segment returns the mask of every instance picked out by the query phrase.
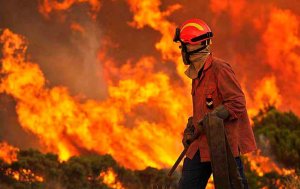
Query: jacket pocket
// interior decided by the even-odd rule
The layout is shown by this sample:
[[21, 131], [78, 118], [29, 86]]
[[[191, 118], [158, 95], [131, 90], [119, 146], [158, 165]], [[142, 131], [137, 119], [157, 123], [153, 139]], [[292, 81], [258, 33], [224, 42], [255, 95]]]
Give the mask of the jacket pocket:
[[216, 100], [215, 98], [215, 94], [214, 94], [216, 90], [216, 87], [214, 86], [210, 86], [206, 88], [204, 92], [205, 94], [205, 104], [206, 108], [210, 109], [211, 111], [214, 107], [215, 101]]

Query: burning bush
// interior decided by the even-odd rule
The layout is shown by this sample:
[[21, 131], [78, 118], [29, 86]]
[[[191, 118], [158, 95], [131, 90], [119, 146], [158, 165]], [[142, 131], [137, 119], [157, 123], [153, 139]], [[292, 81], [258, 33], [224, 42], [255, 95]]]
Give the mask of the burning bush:
[[288, 167], [291, 167], [299, 169], [300, 167], [300, 119], [292, 112], [280, 112], [273, 107], [269, 107], [266, 109], [261, 111], [254, 119], [254, 129], [257, 140], [263, 152], [268, 153], [268, 150], [271, 150], [272, 154], [275, 154], [276, 160]]
[[[148, 167], [143, 170], [134, 170], [128, 169], [122, 166], [110, 155], [99, 155], [95, 154], [88, 155], [74, 156], [66, 161], [61, 161], [57, 154], [48, 153], [44, 154], [36, 150], [31, 149], [27, 150], [20, 150], [5, 143], [0, 143], [2, 147], [2, 156], [0, 153], [0, 158], [4, 159], [0, 163], [0, 188], [48, 188], [55, 189], [98, 188], [129, 189], [168, 188], [176, 188], [179, 176], [179, 172], [172, 178], [167, 177], [167, 170]], [[300, 120], [293, 112], [280, 112], [273, 107], [268, 107], [258, 113], [254, 118], [254, 130], [258, 142], [259, 150], [255, 153], [243, 157], [245, 168], [245, 173], [251, 188], [299, 188], [299, 164], [300, 160], [299, 155]]]
[[300, 140], [300, 119], [292, 112], [281, 112], [272, 106], [269, 106], [264, 109], [259, 111], [259, 113], [253, 118], [254, 124], [254, 130], [259, 148], [256, 154], [247, 155], [244, 159], [247, 177], [249, 182], [250, 188], [261, 188], [265, 187], [270, 188], [299, 188], [299, 178], [300, 146], [299, 148]]
[[97, 155], [75, 156], [69, 159], [68, 161], [60, 162], [57, 155], [49, 153], [45, 154], [33, 149], [27, 150], [20, 150], [17, 157], [18, 160], [10, 164], [1, 160], [0, 169], [0, 188], [20, 188], [24, 189], [28, 188], [75, 189], [79, 188], [122, 189], [136, 189], [156, 187], [175, 187], [177, 182], [177, 177], [171, 178], [167, 178], [167, 170], [160, 170], [149, 167], [143, 170], [130, 170], [121, 166], [109, 155]]

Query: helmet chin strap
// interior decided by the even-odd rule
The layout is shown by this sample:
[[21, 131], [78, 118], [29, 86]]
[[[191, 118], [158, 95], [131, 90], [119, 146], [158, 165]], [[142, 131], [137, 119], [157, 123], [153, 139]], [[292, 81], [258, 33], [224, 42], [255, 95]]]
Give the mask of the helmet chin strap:
[[196, 53], [198, 53], [206, 48], [209, 43], [209, 40], [206, 40], [204, 46], [201, 47], [192, 51], [188, 51], [187, 48], [186, 44], [182, 43], [180, 44], [182, 44], [181, 48], [182, 46], [182, 51], [184, 52], [185, 56], [185, 63], [186, 65], [190, 65], [191, 64], [190, 57], [192, 55]]

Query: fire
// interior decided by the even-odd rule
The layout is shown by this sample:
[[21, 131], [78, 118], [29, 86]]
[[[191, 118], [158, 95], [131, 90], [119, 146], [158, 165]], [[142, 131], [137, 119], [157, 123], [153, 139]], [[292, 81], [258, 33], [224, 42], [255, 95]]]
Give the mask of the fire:
[[10, 145], [5, 142], [1, 142], [0, 145], [0, 159], [2, 159], [7, 163], [11, 164], [12, 162], [17, 161], [17, 153], [19, 150], [19, 149]]
[[[262, 39], [265, 49], [267, 60], [266, 62], [274, 71], [278, 78], [278, 83], [282, 92], [285, 97], [284, 106], [278, 106], [283, 109], [288, 110], [293, 110], [299, 113], [299, 104], [297, 103], [298, 99], [294, 99], [294, 93], [300, 90], [299, 82], [300, 84], [300, 55], [298, 50], [300, 46], [299, 27], [300, 26], [299, 17], [294, 14], [290, 11], [277, 9], [273, 8], [270, 14], [270, 21], [267, 26], [267, 29], [263, 35]], [[285, 43], [281, 43], [284, 39]]]
[[83, 34], [85, 33], [85, 29], [78, 23], [74, 22], [72, 23], [71, 23], [70, 27], [72, 30], [80, 33]]
[[[162, 62], [149, 55], [140, 58], [136, 63], [129, 60], [121, 64], [113, 58], [106, 55], [104, 46], [99, 53], [99, 58], [103, 64], [105, 79], [108, 85], [108, 97], [103, 100], [86, 99], [71, 95], [67, 87], [61, 86], [48, 87], [47, 80], [38, 64], [30, 61], [26, 56], [28, 45], [25, 38], [6, 29], [0, 37], [0, 41], [3, 45], [1, 63], [1, 75], [0, 92], [8, 94], [16, 100], [16, 109], [19, 121], [23, 129], [38, 136], [45, 150], [59, 154], [60, 160], [65, 160], [74, 155], [80, 155], [82, 151], [102, 154], [109, 153], [120, 163], [128, 168], [141, 169], [147, 166], [160, 168], [172, 165], [182, 149], [181, 140], [181, 133], [191, 112], [191, 99], [189, 93], [191, 89], [191, 82], [183, 73], [186, 68], [182, 62], [179, 47], [171, 42], [176, 24], [167, 19], [174, 11], [187, 8], [177, 3], [160, 10], [163, 5], [160, 0], [146, 1], [128, 0], [127, 3], [132, 14], [133, 21], [129, 22], [129, 26], [139, 30], [148, 27], [161, 35], [155, 46], [156, 50], [161, 54]], [[228, 57], [235, 62], [252, 62], [246, 57], [253, 56], [261, 57], [254, 66], [264, 65], [271, 73], [266, 72], [261, 78], [250, 80], [245, 76], [244, 88], [247, 98], [247, 103], [250, 115], [254, 115], [265, 104], [271, 103], [280, 108], [290, 107], [296, 111], [300, 110], [299, 105], [287, 100], [296, 101], [295, 91], [299, 91], [300, 73], [299, 62], [300, 58], [296, 51], [299, 46], [299, 37], [298, 33], [299, 21], [293, 12], [277, 9], [271, 6], [262, 9], [257, 3], [251, 4], [244, 0], [233, 1], [210, 1], [209, 7], [215, 15], [211, 25], [216, 28], [215, 19], [227, 11], [233, 21], [234, 34], [238, 33], [246, 20], [257, 36], [261, 36], [258, 40], [254, 54], [234, 54]], [[84, 4], [90, 6], [90, 14], [94, 20], [101, 7], [100, 0], [42, 0], [39, 4], [39, 12], [48, 19], [52, 13], [62, 13], [79, 4]], [[84, 26], [72, 20], [70, 26], [71, 30], [81, 33], [88, 31]], [[260, 17], [253, 18], [252, 12], [262, 17], [261, 8], [263, 13], [270, 9], [266, 26]], [[177, 78], [173, 79], [168, 72], [158, 69], [162, 67], [171, 68]], [[291, 98], [281, 98], [286, 95]], [[286, 61], [282, 61], [282, 55]]]
[[[252, 94], [252, 98], [248, 98], [248, 106], [252, 112], [256, 112], [260, 105], [265, 103], [265, 99], [257, 99], [257, 93], [266, 93], [271, 98], [271, 102], [274, 102], [274, 98], [280, 98], [274, 104], [279, 109], [287, 111], [291, 110], [299, 115], [300, 111], [300, 105], [298, 100], [294, 94], [299, 92], [300, 72], [300, 58], [298, 50], [300, 46], [299, 28], [300, 24], [299, 19], [299, 11], [292, 11], [284, 8], [279, 4], [257, 2], [253, 2], [245, 0], [227, 1], [216, 0], [210, 2], [209, 6], [213, 13], [213, 23], [225, 14], [229, 16], [230, 31], [227, 37], [231, 36], [234, 40], [230, 40], [234, 43], [241, 43], [246, 46], [240, 48], [246, 50], [246, 52], [239, 52], [238, 49], [228, 57], [238, 63], [238, 67], [243, 67], [237, 70], [243, 74], [251, 74], [244, 78], [246, 82], [245, 85], [248, 93]], [[250, 40], [255, 40], [256, 45], [247, 46]], [[251, 33], [251, 35], [240, 35], [244, 31]], [[217, 31], [224, 28], [214, 25]], [[269, 85], [265, 82], [269, 79]], [[243, 39], [242, 43], [239, 39]], [[273, 86], [270, 88], [270, 83]]]
[[250, 169], [257, 172], [259, 176], [263, 176], [265, 174], [273, 171], [279, 174], [280, 175], [288, 175], [295, 174], [295, 170], [293, 169], [289, 169], [281, 168], [273, 161], [268, 157], [261, 155], [261, 151], [259, 150], [258, 150], [254, 153], [247, 154], [247, 157], [250, 162]]
[[113, 170], [112, 168], [108, 168], [108, 170], [106, 171], [101, 172], [99, 176], [100, 178], [103, 182], [105, 184], [111, 188], [114, 189], [125, 189], [122, 185], [117, 179], [117, 175]]
[[276, 83], [276, 78], [277, 77], [274, 76], [270, 77], [266, 77], [259, 81], [255, 90], [256, 92], [254, 96], [247, 93], [248, 92], [245, 93], [246, 99], [248, 103], [248, 112], [250, 117], [257, 115], [258, 111], [269, 105], [274, 105], [272, 106], [278, 107], [281, 105], [282, 101], [282, 97], [279, 91], [278, 87]]
[[42, 182], [44, 181], [43, 177], [36, 175], [29, 169], [21, 169], [17, 171], [13, 170], [9, 168], [5, 172], [6, 175], [10, 176], [16, 180], [23, 182]]
[[[7, 168], [9, 169], [4, 170], [5, 175], [9, 176], [15, 179], [16, 180], [23, 182], [43, 182], [44, 180], [42, 176], [39, 176], [35, 174], [29, 169], [25, 169], [13, 170], [11, 168]], [[10, 145], [5, 142], [1, 142], [0, 145], [0, 159], [2, 159], [7, 163], [11, 164], [13, 162], [18, 161], [17, 156], [19, 149]], [[2, 168], [1, 171], [3, 171]]]
[[[126, 78], [109, 87], [110, 98], [101, 102], [90, 100], [83, 101], [71, 96], [66, 88], [59, 86], [48, 89], [45, 85], [46, 79], [37, 64], [32, 63], [26, 60], [25, 54], [27, 46], [22, 37], [13, 33], [5, 29], [0, 39], [3, 44], [2, 74], [7, 75], [2, 80], [0, 90], [14, 97], [17, 101], [17, 111], [22, 127], [40, 137], [42, 143], [47, 147], [47, 151], [58, 153], [61, 159], [65, 160], [73, 155], [80, 154], [79, 148], [96, 151], [101, 154], [107, 153], [111, 154], [122, 164], [132, 168], [142, 168], [148, 165], [155, 167], [170, 166], [181, 149], [180, 138], [181, 129], [174, 125], [173, 120], [180, 122], [183, 128], [186, 115], [181, 114], [185, 109], [181, 102], [187, 101], [187, 97], [179, 94], [180, 88], [176, 91], [172, 87], [168, 76], [163, 73], [155, 73], [144, 78], [140, 69], [147, 70], [150, 74], [153, 70], [154, 59], [145, 57], [139, 61], [135, 67], [129, 64], [124, 65], [118, 72]], [[174, 148], [164, 149], [165, 144]], [[132, 75], [137, 79], [131, 79]], [[128, 75], [129, 70], [131, 75]]]
[[209, 179], [207, 184], [206, 189], [214, 189], [215, 187], [214, 186], [213, 179], [213, 175], [211, 175]]
[[166, 17], [176, 10], [181, 8], [181, 4], [175, 4], [171, 6], [165, 11], [162, 12], [160, 9], [161, 1], [159, 0], [150, 1], [150, 0], [141, 2], [134, 0], [127, 0], [128, 3], [132, 12], [134, 13], [133, 21], [131, 22], [131, 26], [135, 27], [138, 29], [148, 26], [157, 31], [161, 33], [162, 37], [161, 37], [160, 41], [155, 44], [156, 49], [161, 52], [162, 58], [166, 60], [170, 60], [176, 64], [177, 71], [179, 76], [185, 81], [187, 89], [188, 91], [190, 88], [190, 82], [184, 75], [185, 66], [182, 63], [180, 52], [177, 45], [172, 44], [174, 32], [176, 27], [176, 25], [167, 20]]
[[[277, 163], [276, 163], [269, 157], [262, 155], [260, 150], [257, 150], [257, 151], [246, 155], [247, 158], [250, 163], [250, 168], [251, 170], [256, 172], [260, 177], [262, 177], [266, 174], [271, 172], [275, 172], [280, 175], [286, 176], [288, 175], [293, 177], [297, 177], [297, 175], [295, 171], [295, 169], [288, 169], [279, 167]], [[277, 188], [283, 189], [287, 187], [287, 185], [283, 183], [283, 181], [277, 178], [274, 184], [275, 184]], [[266, 189], [267, 189], [267, 187], [263, 187]]]
[[85, 3], [89, 4], [90, 8], [90, 13], [91, 17], [95, 19], [97, 15], [96, 15], [99, 10], [101, 6], [100, 1], [98, 0], [65, 0], [61, 1], [57, 0], [42, 0], [41, 2], [40, 0], [39, 9], [40, 13], [44, 15], [45, 17], [49, 17], [49, 15], [51, 12], [60, 11], [64, 11], [70, 9], [74, 4]]

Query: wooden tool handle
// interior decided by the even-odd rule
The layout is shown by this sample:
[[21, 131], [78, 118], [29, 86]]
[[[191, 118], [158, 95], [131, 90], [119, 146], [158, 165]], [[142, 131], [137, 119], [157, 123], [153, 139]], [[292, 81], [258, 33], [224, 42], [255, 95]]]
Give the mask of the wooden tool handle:
[[[178, 157], [176, 161], [170, 170], [168, 174], [168, 175], [170, 178], [184, 157], [189, 147], [189, 146], [185, 148], [184, 149], [181, 153], [179, 157]], [[198, 124], [198, 126], [200, 126], [196, 133], [194, 133], [193, 137], [189, 140], [187, 142], [189, 145], [199, 137], [200, 135], [204, 130], [204, 129], [201, 125], [203, 120], [201, 119]]]

